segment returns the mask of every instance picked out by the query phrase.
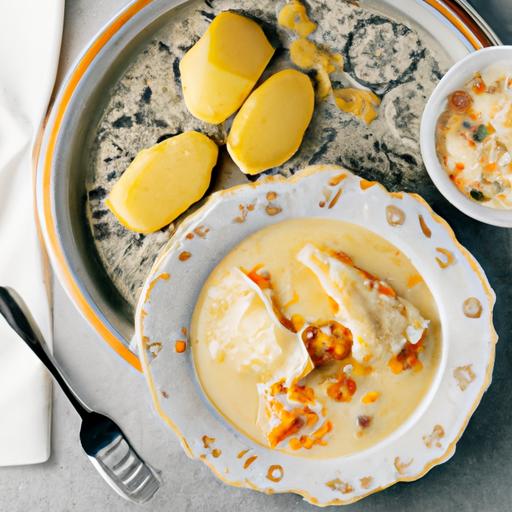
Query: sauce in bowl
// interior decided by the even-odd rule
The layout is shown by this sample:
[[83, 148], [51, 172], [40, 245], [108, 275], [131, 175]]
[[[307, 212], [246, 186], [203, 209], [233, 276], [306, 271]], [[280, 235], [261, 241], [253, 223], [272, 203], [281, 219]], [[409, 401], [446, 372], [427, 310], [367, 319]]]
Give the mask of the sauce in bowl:
[[222, 415], [238, 429], [262, 445], [307, 458], [329, 458], [361, 451], [374, 445], [398, 429], [413, 413], [429, 390], [438, 366], [441, 344], [441, 326], [436, 304], [428, 287], [407, 257], [395, 247], [375, 234], [353, 224], [325, 219], [301, 218], [272, 225], [250, 236], [226, 256], [213, 271], [204, 286], [196, 305], [191, 327], [191, 338], [195, 368], [204, 392]]
[[512, 65], [503, 62], [494, 64], [477, 73], [459, 90], [453, 92], [448, 98], [447, 107], [438, 119], [436, 130], [436, 151], [440, 162], [452, 181], [463, 194], [474, 201], [491, 208], [502, 209], [512, 209]]

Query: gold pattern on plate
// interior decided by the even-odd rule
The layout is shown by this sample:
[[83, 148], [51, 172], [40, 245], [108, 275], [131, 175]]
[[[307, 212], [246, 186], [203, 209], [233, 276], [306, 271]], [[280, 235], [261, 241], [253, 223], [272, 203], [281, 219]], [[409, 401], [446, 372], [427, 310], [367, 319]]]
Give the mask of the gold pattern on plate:
[[283, 479], [284, 474], [284, 470], [281, 465], [271, 465], [268, 469], [266, 476], [266, 478], [276, 483]]
[[394, 227], [399, 226], [404, 224], [406, 216], [403, 210], [394, 205], [388, 205], [386, 208], [386, 217], [388, 224]]
[[152, 357], [154, 360], [158, 356], [163, 347], [162, 348], [162, 343], [158, 342], [146, 342], [146, 349]]
[[482, 311], [482, 305], [480, 301], [475, 297], [470, 297], [464, 301], [463, 306], [463, 311], [465, 316], [469, 318], [480, 318]]
[[423, 440], [425, 444], [428, 448], [435, 446], [439, 448], [441, 447], [440, 439], [442, 439], [445, 435], [444, 428], [438, 424], [434, 426], [431, 434], [423, 436]]
[[201, 225], [197, 227], [192, 231], [200, 238], [206, 238], [207, 233], [211, 230], [207, 227], [203, 225]]
[[319, 205], [320, 208], [324, 208], [329, 200], [330, 200], [332, 194], [332, 190], [327, 188], [325, 188], [322, 190], [323, 198], [324, 199], [320, 200]]
[[465, 391], [470, 384], [476, 379], [476, 375], [472, 369], [472, 365], [470, 363], [469, 365], [461, 366], [454, 369], [453, 374], [456, 380], [461, 391]]
[[423, 233], [427, 238], [431, 238], [432, 233], [426, 222], [421, 214], [418, 217], [420, 226]]
[[368, 489], [371, 485], [373, 481], [373, 477], [369, 476], [364, 477], [360, 478], [360, 484], [363, 489]]
[[333, 187], [338, 185], [341, 181], [345, 179], [347, 176], [347, 175], [343, 173], [341, 174], [340, 174], [329, 179], [328, 185]]
[[234, 218], [233, 221], [237, 223], [241, 223], [245, 222], [246, 219], [249, 212], [253, 211], [255, 208], [255, 203], [252, 203], [248, 205], [239, 204], [239, 207], [240, 215]]
[[245, 461], [243, 467], [245, 469], [247, 469], [258, 457], [254, 455], [255, 456], [248, 457]]
[[332, 209], [337, 203], [342, 193], [343, 189], [340, 187], [337, 191], [334, 196], [330, 202], [328, 206], [328, 209]]
[[208, 435], [203, 435], [202, 438], [202, 440], [204, 448], [208, 449], [215, 441], [215, 438], [207, 436]]
[[446, 249], [439, 247], [435, 250], [445, 257], [442, 260], [441, 258], [436, 256], [435, 258], [440, 268], [444, 269], [455, 263], [455, 258], [453, 254], [453, 253]]
[[276, 205], [272, 204], [269, 203], [265, 208], [265, 212], [270, 216], [274, 216], [282, 212], [282, 208]]
[[153, 289], [159, 280], [169, 280], [170, 276], [170, 274], [166, 272], [159, 274], [155, 279], [151, 281], [146, 292], [144, 302], [150, 301], [149, 300]]
[[338, 478], [336, 478], [326, 483], [326, 486], [330, 488], [332, 490], [336, 492], [339, 492], [343, 494], [347, 494], [353, 492], [353, 487], [348, 483], [343, 481]]
[[407, 463], [401, 461], [400, 457], [396, 457], [394, 460], [394, 464], [395, 468], [400, 475], [404, 474], [405, 470], [411, 465], [414, 459], [410, 459]]
[[361, 179], [359, 183], [361, 190], [365, 190], [370, 188], [378, 184], [376, 181], [370, 181], [363, 179]]

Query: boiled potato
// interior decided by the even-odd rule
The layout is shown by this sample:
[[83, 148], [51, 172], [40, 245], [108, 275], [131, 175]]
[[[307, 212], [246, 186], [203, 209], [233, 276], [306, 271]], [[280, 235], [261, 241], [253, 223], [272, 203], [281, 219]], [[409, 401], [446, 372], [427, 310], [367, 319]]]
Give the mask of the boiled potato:
[[222, 12], [214, 19], [206, 32], [196, 44], [185, 54], [180, 63], [181, 82], [185, 103], [192, 115], [203, 121], [215, 124], [221, 123], [238, 110], [253, 88], [274, 53], [274, 49], [268, 41], [260, 26], [249, 18], [230, 12]]
[[107, 198], [106, 203], [122, 225], [131, 230], [141, 233], [151, 233], [169, 224], [205, 194], [210, 182], [212, 170], [216, 163], [218, 155], [218, 146], [206, 136], [198, 132], [188, 131], [168, 139], [147, 149], [141, 150], [115, 185]]
[[314, 91], [311, 81], [307, 75], [291, 68], [274, 74], [251, 94], [235, 117], [227, 141], [227, 148], [233, 160], [245, 174], [255, 174], [280, 165], [287, 161], [299, 148], [306, 130], [311, 120], [314, 108]]

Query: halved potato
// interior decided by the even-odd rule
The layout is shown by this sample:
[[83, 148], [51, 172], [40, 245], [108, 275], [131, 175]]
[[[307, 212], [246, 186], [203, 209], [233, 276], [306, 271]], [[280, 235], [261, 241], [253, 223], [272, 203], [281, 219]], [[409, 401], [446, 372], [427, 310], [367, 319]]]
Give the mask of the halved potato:
[[227, 141], [227, 148], [234, 161], [245, 174], [256, 174], [286, 162], [299, 148], [314, 111], [314, 91], [311, 81], [307, 75], [291, 68], [274, 74], [252, 93], [235, 117]]
[[170, 138], [139, 153], [115, 185], [107, 198], [106, 203], [122, 225], [131, 230], [142, 233], [154, 232], [170, 223], [205, 194], [210, 182], [212, 170], [216, 163], [218, 154], [218, 146], [206, 136], [198, 132], [189, 131]]
[[180, 63], [180, 70], [184, 100], [191, 114], [203, 121], [215, 124], [221, 123], [236, 111], [247, 97], [273, 55], [274, 51], [260, 26], [251, 19], [228, 11], [219, 14], [199, 41], [185, 54]]

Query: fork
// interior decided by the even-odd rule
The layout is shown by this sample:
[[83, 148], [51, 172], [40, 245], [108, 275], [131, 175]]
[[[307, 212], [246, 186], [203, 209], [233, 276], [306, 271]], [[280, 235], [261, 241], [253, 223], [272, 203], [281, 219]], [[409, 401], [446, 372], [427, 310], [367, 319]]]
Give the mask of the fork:
[[25, 342], [51, 373], [81, 418], [80, 440], [83, 448], [93, 465], [113, 489], [124, 498], [135, 503], [143, 503], [149, 500], [158, 490], [160, 483], [155, 471], [142, 460], [115, 422], [104, 415], [94, 411], [86, 405], [74, 390], [45, 343], [43, 337], [25, 303], [15, 291], [6, 287], [0, 287], [0, 313], [11, 327]]

